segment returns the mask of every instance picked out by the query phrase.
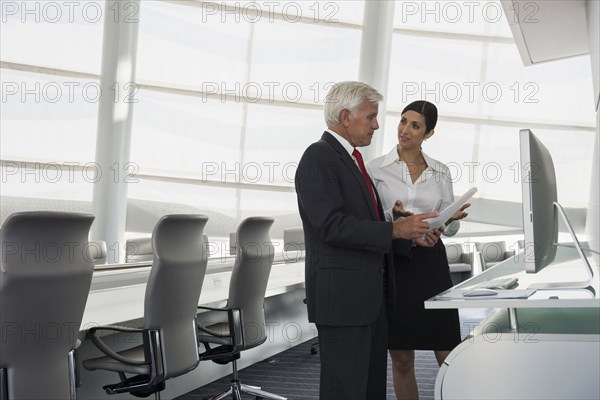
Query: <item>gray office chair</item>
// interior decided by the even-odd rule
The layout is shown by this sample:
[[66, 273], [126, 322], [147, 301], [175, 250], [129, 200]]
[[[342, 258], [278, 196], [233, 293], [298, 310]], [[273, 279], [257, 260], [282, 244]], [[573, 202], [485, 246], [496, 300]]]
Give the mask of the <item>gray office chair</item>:
[[445, 243], [445, 251], [453, 284], [455, 285], [473, 276], [474, 270], [474, 260], [473, 251], [465, 251], [461, 243]]
[[[125, 262], [128, 263], [144, 262], [153, 261], [154, 255], [152, 244], [152, 237], [148, 238], [134, 238], [126, 240], [126, 257]], [[206, 235], [203, 236], [204, 243], [208, 243], [208, 239]]]
[[91, 283], [94, 265], [88, 251], [88, 234], [95, 216], [88, 214], [45, 212], [21, 212], [10, 215], [0, 230], [0, 327], [0, 399], [76, 399], [76, 388], [74, 351]]
[[152, 238], [145, 237], [147, 238], [134, 238], [126, 240], [126, 246], [125, 250], [126, 256], [125, 263], [130, 263], [151, 261], [154, 259], [154, 255], [152, 245]]
[[[233, 377], [229, 387], [212, 397], [212, 400], [222, 399], [230, 395], [235, 399], [240, 400], [242, 391], [261, 398], [285, 400], [283, 397], [263, 391], [256, 387], [243, 384], [239, 380], [237, 368], [237, 361], [240, 357], [240, 352], [258, 346], [267, 340], [264, 310], [264, 298], [274, 255], [274, 248], [269, 237], [269, 230], [273, 222], [273, 218], [251, 217], [243, 220], [237, 231], [238, 247], [230, 282], [228, 302], [225, 308], [198, 307], [206, 310], [226, 312], [228, 322], [215, 324], [206, 327], [199, 324], [199, 341], [204, 344], [206, 351], [199, 355], [201, 360], [211, 360], [219, 364], [232, 363]], [[211, 348], [211, 344], [218, 347]]]
[[292, 228], [285, 228], [283, 233], [284, 245], [284, 251], [305, 251], [305, 241], [304, 232], [302, 227], [294, 227]]
[[[183, 374], [195, 369], [199, 362], [195, 320], [201, 290], [207, 266], [207, 257], [206, 246], [203, 242], [203, 230], [208, 218], [200, 215], [166, 215], [158, 221], [152, 236], [152, 247], [155, 255], [145, 291], [143, 328], [134, 328], [114, 326], [95, 327], [88, 330], [88, 337], [106, 356], [84, 361], [83, 366], [89, 370], [105, 370], [118, 372], [121, 382], [103, 387], [108, 394], [128, 392], [134, 396], [146, 397], [153, 393], [158, 397], [158, 393], [164, 389], [166, 380]], [[141, 335], [143, 345], [119, 352], [114, 351], [100, 338], [99, 331], [109, 331]], [[127, 372], [134, 376], [126, 378]]]
[[107, 260], [107, 246], [105, 241], [101, 240], [90, 240], [89, 243], [90, 254], [92, 258], [95, 265], [101, 265], [106, 264]]
[[229, 234], [229, 242], [230, 246], [229, 255], [236, 255], [237, 253], [237, 232], [233, 232]]
[[515, 250], [506, 250], [506, 243], [503, 241], [497, 241], [495, 242], [475, 242], [475, 250], [481, 254], [483, 262], [482, 266], [484, 271], [485, 270], [497, 264], [502, 261], [507, 259], [515, 255]]

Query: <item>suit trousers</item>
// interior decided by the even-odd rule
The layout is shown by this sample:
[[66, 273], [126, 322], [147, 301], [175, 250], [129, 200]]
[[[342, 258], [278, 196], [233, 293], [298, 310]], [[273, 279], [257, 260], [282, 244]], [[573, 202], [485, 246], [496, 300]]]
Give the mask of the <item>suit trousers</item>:
[[320, 382], [320, 400], [349, 400], [353, 399], [370, 400], [386, 399], [387, 370], [387, 318], [384, 304], [383, 303], [378, 317], [371, 325], [361, 326], [330, 326], [317, 324], [319, 339], [319, 350], [321, 363]]

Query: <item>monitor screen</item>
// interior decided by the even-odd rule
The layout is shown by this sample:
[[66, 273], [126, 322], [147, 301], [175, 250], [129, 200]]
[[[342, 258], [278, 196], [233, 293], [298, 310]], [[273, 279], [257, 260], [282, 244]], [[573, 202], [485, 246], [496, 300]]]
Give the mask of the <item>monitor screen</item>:
[[520, 134], [520, 150], [523, 222], [524, 228], [524, 258], [525, 268], [528, 273], [536, 273], [554, 261], [558, 236], [558, 216], [554, 204], [557, 200], [557, 189], [555, 171], [552, 158], [549, 151], [529, 129], [521, 129]]

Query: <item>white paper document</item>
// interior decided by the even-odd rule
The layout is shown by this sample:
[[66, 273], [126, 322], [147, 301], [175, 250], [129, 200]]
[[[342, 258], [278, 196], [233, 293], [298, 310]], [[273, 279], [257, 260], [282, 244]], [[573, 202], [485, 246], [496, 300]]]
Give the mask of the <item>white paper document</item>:
[[442, 226], [449, 219], [477, 192], [477, 187], [472, 187], [474, 188], [469, 189], [465, 194], [461, 196], [443, 210], [440, 213], [438, 217], [428, 219], [424, 220], [429, 223], [429, 230], [430, 232]]

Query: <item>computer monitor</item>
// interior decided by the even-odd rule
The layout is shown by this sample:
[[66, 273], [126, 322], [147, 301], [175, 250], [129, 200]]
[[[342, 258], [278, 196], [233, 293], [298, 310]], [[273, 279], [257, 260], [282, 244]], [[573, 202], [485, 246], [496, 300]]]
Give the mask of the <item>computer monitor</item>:
[[557, 200], [557, 188], [555, 171], [553, 162], [550, 152], [534, 134], [528, 129], [521, 129], [520, 134], [520, 158], [522, 174], [522, 202], [524, 237], [524, 265], [527, 273], [537, 273], [554, 261], [558, 242], [558, 219], [561, 218], [573, 240], [573, 244], [586, 268], [588, 280], [577, 282], [555, 282], [537, 283], [528, 287], [538, 289], [577, 289], [582, 288], [594, 290], [590, 287], [593, 277], [593, 270], [581, 248], [580, 244], [572, 227], [563, 209]]
[[522, 203], [524, 238], [524, 261], [526, 272], [531, 273], [536, 273], [553, 262], [556, 254], [556, 244], [558, 240], [558, 223], [557, 212], [554, 204], [557, 200], [557, 190], [555, 170], [551, 154], [538, 138], [528, 129], [521, 129], [520, 134], [520, 158], [522, 174], [521, 178], [522, 192]]

